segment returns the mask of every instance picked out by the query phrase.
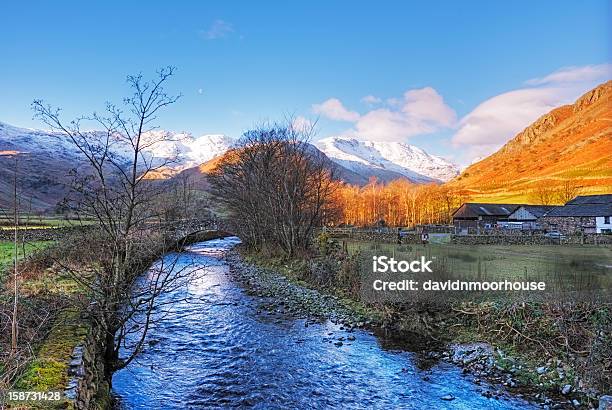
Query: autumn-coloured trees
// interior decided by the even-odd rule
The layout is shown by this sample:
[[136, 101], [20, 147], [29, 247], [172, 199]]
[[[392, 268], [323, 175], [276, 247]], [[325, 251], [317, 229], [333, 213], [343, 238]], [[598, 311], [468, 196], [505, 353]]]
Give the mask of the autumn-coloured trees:
[[343, 185], [336, 196], [343, 214], [335, 223], [364, 226], [383, 223], [389, 226], [410, 226], [418, 224], [449, 223], [452, 219], [451, 214], [466, 198], [447, 186], [434, 184], [418, 185], [403, 179], [394, 180], [386, 184], [380, 183], [373, 177], [366, 186], [362, 187], [347, 185]]

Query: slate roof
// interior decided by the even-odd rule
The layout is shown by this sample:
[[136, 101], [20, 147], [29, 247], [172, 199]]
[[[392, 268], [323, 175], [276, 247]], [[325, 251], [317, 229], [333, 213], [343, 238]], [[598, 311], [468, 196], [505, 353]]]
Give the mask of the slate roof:
[[552, 205], [522, 205], [516, 209], [513, 213], [517, 211], [521, 208], [523, 208], [537, 218], [539, 218], [549, 212], [556, 208], [558, 208], [562, 206]]
[[555, 208], [545, 215], [547, 217], [587, 217], [608, 216], [612, 216], [612, 203], [608, 203], [604, 204], [587, 204], [567, 205]]
[[480, 203], [465, 203], [453, 213], [453, 216], [462, 217], [494, 216], [507, 217], [519, 207], [524, 205], [520, 204], [502, 204]]
[[567, 205], [571, 205], [594, 204], [605, 204], [612, 205], [612, 194], [604, 194], [600, 195], [592, 195], [578, 196], [565, 204]]

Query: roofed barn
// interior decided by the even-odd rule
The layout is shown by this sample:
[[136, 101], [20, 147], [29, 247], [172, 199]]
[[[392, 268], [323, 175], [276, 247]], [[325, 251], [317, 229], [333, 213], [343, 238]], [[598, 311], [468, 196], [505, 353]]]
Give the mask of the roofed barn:
[[523, 204], [501, 204], [479, 203], [465, 203], [453, 213], [453, 224], [458, 228], [487, 228], [495, 225], [499, 222], [508, 221], [509, 216], [518, 208]]
[[546, 214], [541, 220], [543, 226], [549, 230], [558, 231], [569, 234], [576, 233], [612, 233], [612, 194], [602, 195], [579, 196], [566, 203], [565, 206], [555, 208]]

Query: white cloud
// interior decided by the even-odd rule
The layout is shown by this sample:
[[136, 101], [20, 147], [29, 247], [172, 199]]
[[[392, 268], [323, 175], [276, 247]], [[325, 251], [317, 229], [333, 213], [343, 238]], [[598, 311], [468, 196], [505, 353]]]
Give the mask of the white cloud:
[[516, 134], [521, 129], [528, 125], [540, 116], [567, 101], [569, 97], [565, 89], [553, 88], [533, 88], [529, 89], [521, 89], [501, 94], [487, 100], [479, 105], [471, 112], [461, 119], [458, 130], [453, 137], [453, 143], [459, 145], [489, 145], [493, 147], [498, 147]]
[[598, 84], [610, 78], [610, 64], [563, 68], [544, 77], [526, 81], [527, 87], [500, 94], [483, 102], [460, 120], [458, 130], [451, 139], [455, 147], [466, 149], [466, 161], [478, 156], [489, 155], [495, 151], [542, 115], [559, 106], [573, 102], [581, 95]]
[[440, 94], [434, 89], [430, 87], [418, 89], [407, 90], [401, 99], [396, 98], [388, 100], [386, 107], [373, 110], [360, 117], [354, 127], [354, 135], [373, 140], [402, 141], [412, 136], [431, 133], [441, 128], [452, 127], [456, 121], [456, 115], [453, 109], [446, 104]]
[[[442, 128], [452, 127], [456, 121], [456, 115], [453, 109], [446, 105], [441, 95], [434, 89], [430, 87], [408, 90], [404, 93], [403, 97], [386, 100], [386, 106], [371, 110], [362, 115], [346, 109], [340, 100], [332, 98], [321, 104], [313, 105], [313, 111], [334, 120], [354, 122], [353, 128], [345, 133], [369, 140], [388, 141], [402, 141], [412, 136], [430, 133]], [[383, 101], [373, 96], [366, 96], [362, 101], [366, 99], [380, 103]]]
[[454, 110], [445, 103], [442, 96], [434, 89], [430, 87], [426, 87], [421, 89], [415, 89], [405, 92], [404, 96], [405, 104], [401, 110], [412, 119], [416, 121], [429, 123], [433, 125], [448, 127], [452, 126], [456, 121], [456, 114]]
[[336, 98], [331, 98], [320, 104], [314, 104], [312, 107], [314, 113], [322, 115], [328, 118], [333, 120], [354, 122], [358, 120], [360, 116], [357, 112], [351, 111], [344, 107], [344, 106], [340, 100]]
[[380, 98], [372, 95], [368, 95], [362, 98], [361, 97], [361, 102], [370, 105], [380, 104], [382, 101]]
[[612, 64], [601, 64], [597, 65], [589, 65], [578, 67], [575, 66], [562, 68], [542, 78], [536, 78], [526, 81], [526, 84], [532, 86], [549, 84], [570, 83], [582, 83], [590, 81], [602, 81], [606, 79], [612, 78]]
[[200, 34], [204, 39], [211, 40], [219, 39], [225, 37], [235, 31], [234, 30], [233, 25], [223, 20], [218, 19], [214, 21], [210, 27], [206, 30], [201, 30]]
[[395, 111], [385, 108], [371, 111], [361, 117], [355, 125], [354, 132], [351, 132], [356, 136], [370, 140], [381, 141], [400, 141], [415, 135], [433, 132], [435, 128], [426, 122], [414, 121], [410, 117], [399, 111]]

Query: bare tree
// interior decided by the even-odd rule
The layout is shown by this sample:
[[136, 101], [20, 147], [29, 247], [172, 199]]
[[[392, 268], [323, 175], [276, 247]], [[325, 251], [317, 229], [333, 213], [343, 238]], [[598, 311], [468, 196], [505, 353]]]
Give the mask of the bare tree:
[[[15, 155], [14, 179], [13, 184], [14, 215], [14, 292], [14, 296], [11, 329], [11, 351], [13, 354], [17, 352], [18, 336], [18, 236], [19, 214], [19, 205], [17, 184], [18, 178], [18, 156]], [[24, 257], [25, 255], [25, 247], [24, 249]]]
[[331, 198], [335, 190], [333, 167], [328, 159], [308, 143], [312, 130], [296, 129], [289, 120], [286, 124], [271, 124], [246, 132], [237, 147], [225, 157], [209, 177], [213, 193], [227, 206], [237, 224], [236, 229], [245, 243], [256, 248], [279, 247], [289, 255], [308, 248], [314, 228], [322, 225], [326, 215], [333, 212]]
[[[109, 382], [113, 372], [127, 366], [142, 349], [148, 331], [160, 307], [170, 303], [163, 296], [186, 280], [188, 272], [184, 269], [177, 269], [174, 263], [156, 264], [150, 274], [143, 278], [142, 274], [158, 256], [176, 245], [171, 228], [155, 222], [160, 220], [160, 209], [156, 206], [164, 187], [150, 181], [149, 175], [169, 165], [172, 159], [161, 160], [147, 153], [156, 146], [170, 140], [170, 135], [160, 131], [153, 125], [160, 111], [176, 102], [180, 96], [167, 94], [163, 87], [176, 71], [172, 66], [158, 71], [156, 79], [146, 82], [141, 75], [128, 76], [127, 81], [133, 93], [123, 101], [122, 106], [107, 103], [104, 114], [97, 113], [67, 123], [60, 119], [60, 111], [38, 100], [33, 101], [35, 116], [71, 142], [80, 152], [86, 165], [74, 171], [72, 194], [68, 201], [73, 211], [79, 218], [93, 220], [98, 224], [76, 240], [80, 242], [72, 252], [81, 252], [78, 256], [67, 252], [62, 262], [64, 267], [77, 282], [88, 289], [94, 302], [90, 306], [94, 320], [103, 329], [104, 341], [105, 372]], [[94, 124], [90, 129], [102, 129], [95, 132], [85, 130], [85, 123]], [[82, 269], [83, 264], [89, 267], [88, 272]], [[81, 251], [83, 247], [89, 250], [86, 254]]]
[[560, 203], [564, 204], [568, 202], [577, 196], [578, 196], [582, 188], [580, 179], [565, 179], [558, 188], [557, 198]]
[[550, 205], [555, 203], [558, 197], [558, 193], [557, 188], [548, 181], [541, 181], [536, 185], [531, 194], [531, 197], [533, 201], [540, 205]]

